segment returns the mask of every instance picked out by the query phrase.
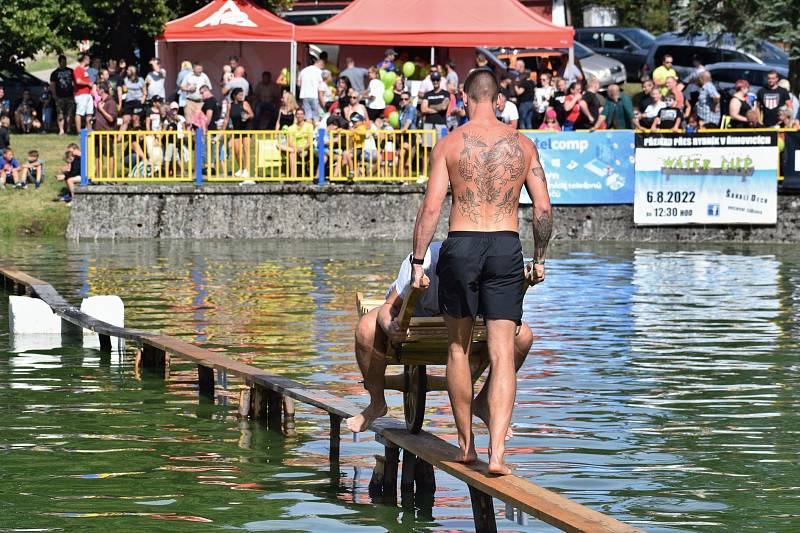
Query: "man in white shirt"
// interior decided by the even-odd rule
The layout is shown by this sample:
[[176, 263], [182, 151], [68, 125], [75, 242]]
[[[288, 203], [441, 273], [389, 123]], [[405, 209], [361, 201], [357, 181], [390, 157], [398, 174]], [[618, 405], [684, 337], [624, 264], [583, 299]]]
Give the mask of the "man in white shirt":
[[519, 116], [517, 106], [512, 102], [507, 100], [503, 93], [498, 93], [498, 99], [497, 114], [499, 119], [506, 124], [507, 124], [516, 129], [517, 128]]
[[156, 97], [160, 98], [162, 102], [165, 101], [165, 85], [166, 71], [161, 66], [160, 60], [154, 57], [150, 62], [152, 70], [147, 75], [145, 79], [147, 86], [147, 95], [150, 100]]
[[203, 67], [199, 62], [195, 62], [191, 73], [186, 75], [180, 88], [186, 93], [186, 103], [184, 107], [184, 116], [190, 124], [196, 112], [201, 110], [203, 106], [203, 99], [199, 89], [204, 86], [211, 87], [211, 82], [207, 75], [203, 72]]
[[316, 58], [313, 63], [308, 66], [301, 71], [298, 78], [300, 85], [300, 97], [306, 118], [315, 122], [321, 118], [322, 111], [322, 107], [324, 103], [324, 82], [322, 76], [322, 68], [325, 62], [320, 58]]
[[[386, 361], [385, 349], [389, 339], [398, 340], [404, 339], [406, 332], [400, 330], [397, 317], [402, 307], [404, 297], [408, 295], [411, 288], [411, 276], [412, 272], [409, 255], [402, 263], [397, 278], [390, 286], [386, 293], [386, 302], [380, 307], [372, 310], [360, 318], [356, 328], [355, 341], [356, 358], [364, 379], [364, 385], [370, 396], [370, 403], [361, 414], [346, 420], [348, 428], [356, 433], [366, 430], [374, 420], [386, 414], [388, 410], [384, 398]], [[431, 243], [425, 256], [423, 266], [424, 273], [429, 279], [429, 288], [419, 293], [412, 316], [436, 316], [440, 315], [438, 296], [438, 277], [436, 272], [441, 242], [436, 241]], [[523, 321], [515, 337], [515, 367], [517, 371], [521, 368], [533, 343], [533, 336], [530, 327]], [[485, 384], [473, 402], [473, 414], [486, 423], [488, 410], [488, 388], [491, 378], [491, 372]], [[509, 427], [508, 437], [512, 435]]]
[[245, 75], [245, 70], [243, 66], [239, 65], [233, 71], [234, 77], [225, 86], [222, 90], [223, 95], [225, 95], [229, 101], [232, 90], [236, 88], [241, 88], [244, 93], [244, 98], [247, 99], [250, 91], [250, 85]]

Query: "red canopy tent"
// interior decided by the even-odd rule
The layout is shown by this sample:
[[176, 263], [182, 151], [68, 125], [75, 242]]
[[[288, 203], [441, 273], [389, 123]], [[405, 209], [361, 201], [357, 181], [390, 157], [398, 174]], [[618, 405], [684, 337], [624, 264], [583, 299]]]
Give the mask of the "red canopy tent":
[[433, 59], [433, 47], [443, 47], [447, 49], [446, 57], [438, 58], [440, 62], [445, 59], [454, 59], [463, 74], [474, 62], [474, 47], [519, 47], [572, 48], [574, 31], [572, 27], [557, 26], [524, 6], [516, 0], [398, 0], [356, 0], [336, 16], [316, 26], [300, 26], [295, 30], [298, 42], [340, 45], [339, 62], [346, 56], [352, 57], [359, 64], [374, 64], [381, 57], [385, 46], [430, 46]]
[[183, 60], [200, 62], [214, 85], [221, 78], [222, 67], [231, 55], [237, 55], [247, 71], [251, 84], [259, 81], [263, 70], [271, 70], [275, 79], [282, 68], [289, 67], [294, 70], [296, 53], [295, 26], [249, 0], [214, 0], [195, 12], [167, 23], [163, 32], [156, 40], [156, 52], [168, 74], [167, 90], [171, 92], [175, 90], [175, 78]]

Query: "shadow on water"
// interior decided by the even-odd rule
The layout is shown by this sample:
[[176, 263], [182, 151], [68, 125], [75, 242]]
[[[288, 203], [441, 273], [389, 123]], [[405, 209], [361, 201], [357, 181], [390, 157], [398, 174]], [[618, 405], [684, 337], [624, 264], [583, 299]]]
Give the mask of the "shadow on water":
[[[797, 414], [800, 254], [791, 247], [765, 246], [558, 243], [548, 262], [548, 280], [525, 296], [525, 319], [535, 331], [535, 344], [520, 374], [510, 459], [517, 473], [589, 506], [652, 531], [787, 531], [797, 526], [800, 474], [796, 465], [800, 418]], [[0, 354], [0, 528], [159, 530], [242, 529], [252, 531], [434, 530], [473, 529], [468, 494], [463, 485], [441, 474], [435, 499], [378, 504], [369, 498], [367, 487], [378, 446], [368, 435], [353, 443], [345, 433], [340, 465], [328, 465], [327, 415], [298, 405], [296, 436], [286, 437], [235, 417], [235, 400], [199, 401], [189, 380], [191, 365], [174, 364], [169, 381], [134, 374], [130, 354], [121, 360], [73, 345]], [[353, 354], [354, 292], [383, 293], [408, 249], [409, 243], [166, 241], [119, 242], [11, 241], [0, 243], [3, 260], [48, 281], [72, 302], [93, 294], [118, 294], [126, 304], [126, 325], [172, 334], [300, 381], [332, 388], [351, 399], [365, 399]], [[455, 437], [446, 394], [430, 393], [426, 427], [448, 440]], [[526, 527], [500, 518], [502, 530], [549, 531], [533, 519]], [[387, 397], [393, 414], [400, 414], [400, 398], [393, 392]], [[486, 431], [478, 427], [478, 452], [485, 453]]]

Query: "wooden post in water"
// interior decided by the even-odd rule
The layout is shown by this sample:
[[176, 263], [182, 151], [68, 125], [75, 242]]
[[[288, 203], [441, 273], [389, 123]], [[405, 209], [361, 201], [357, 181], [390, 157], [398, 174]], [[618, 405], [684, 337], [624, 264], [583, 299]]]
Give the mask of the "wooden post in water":
[[380, 455], [375, 455], [376, 462], [368, 488], [368, 492], [371, 498], [376, 498], [382, 496], [383, 492], [386, 460], [384, 456]]
[[385, 451], [386, 463], [383, 490], [383, 494], [384, 498], [395, 502], [397, 498], [397, 478], [400, 454], [400, 450], [398, 447], [390, 446], [386, 446]]
[[329, 413], [330, 425], [329, 459], [330, 464], [338, 464], [340, 461], [340, 434], [342, 417], [333, 413]]
[[268, 392], [264, 387], [254, 386], [250, 390], [250, 406], [249, 413], [251, 418], [257, 420], [264, 420], [267, 418], [268, 408]]
[[497, 529], [492, 497], [471, 486], [469, 486], [471, 500], [473, 512], [473, 517], [476, 531], [490, 533], [496, 533]]
[[283, 396], [279, 393], [270, 390], [267, 392], [268, 396], [268, 407], [267, 424], [269, 429], [281, 431], [282, 422], [283, 400]]
[[239, 397], [238, 414], [241, 418], [247, 418], [250, 416], [251, 408], [251, 388], [242, 388], [239, 393]]
[[414, 481], [416, 485], [416, 493], [428, 493], [433, 494], [436, 490], [436, 484], [433, 466], [429, 463], [421, 459], [417, 458], [414, 467]]
[[109, 335], [99, 334], [100, 348], [101, 352], [110, 353], [112, 350], [111, 340]]
[[288, 396], [283, 396], [284, 432], [288, 436], [295, 435], [295, 403], [293, 399]]
[[165, 351], [144, 343], [142, 351], [141, 362], [141, 368], [150, 372], [164, 376], [166, 371], [167, 360]]
[[213, 400], [215, 387], [214, 372], [213, 368], [198, 364], [197, 366], [199, 395], [206, 398]]
[[403, 451], [402, 463], [401, 480], [400, 486], [401, 494], [409, 493], [413, 493], [414, 489], [415, 474], [415, 470], [417, 459], [415, 455], [405, 448]]

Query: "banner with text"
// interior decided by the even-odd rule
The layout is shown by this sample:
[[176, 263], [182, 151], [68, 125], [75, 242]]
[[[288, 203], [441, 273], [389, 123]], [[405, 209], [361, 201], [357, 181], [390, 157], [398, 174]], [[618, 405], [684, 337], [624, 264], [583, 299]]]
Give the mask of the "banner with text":
[[722, 133], [666, 134], [636, 134], [636, 144], [634, 222], [639, 225], [721, 224], [775, 224], [777, 219], [777, 195], [778, 153], [777, 132], [728, 132]]
[[[547, 179], [552, 203], [565, 205], [598, 204], [632, 204], [634, 194], [634, 132], [627, 130], [606, 130], [593, 132], [547, 132], [530, 131], [524, 133], [536, 144]], [[530, 199], [524, 187], [519, 202], [530, 205]]]

